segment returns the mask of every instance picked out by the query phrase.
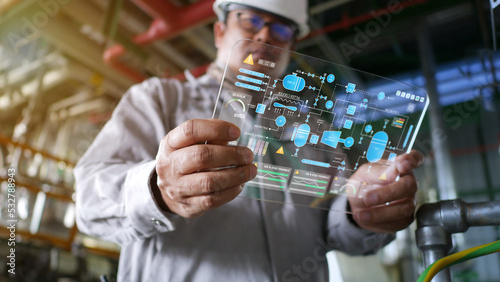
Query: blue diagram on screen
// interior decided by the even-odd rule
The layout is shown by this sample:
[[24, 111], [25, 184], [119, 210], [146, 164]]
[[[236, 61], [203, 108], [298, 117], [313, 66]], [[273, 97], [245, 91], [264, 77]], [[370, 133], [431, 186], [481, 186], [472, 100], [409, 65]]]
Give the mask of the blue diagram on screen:
[[[218, 100], [224, 105], [233, 105], [216, 108], [214, 118], [223, 119], [238, 125], [242, 131], [239, 139], [229, 145], [246, 146], [254, 152], [260, 187], [319, 197], [327, 194], [357, 193], [357, 189], [345, 187], [350, 176], [366, 165], [368, 173], [373, 164], [388, 166], [400, 155], [410, 151], [428, 105], [427, 94], [422, 89], [321, 60], [262, 44], [263, 51], [254, 56], [253, 65], [245, 63], [235, 56], [230, 58], [231, 65], [239, 65], [232, 72], [226, 71]], [[281, 52], [289, 52], [290, 61], [286, 56], [280, 56]]]

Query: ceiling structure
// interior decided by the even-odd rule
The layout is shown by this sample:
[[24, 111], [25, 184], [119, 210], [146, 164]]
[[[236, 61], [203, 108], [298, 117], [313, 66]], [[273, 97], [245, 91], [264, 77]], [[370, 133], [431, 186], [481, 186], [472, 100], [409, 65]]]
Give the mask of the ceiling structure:
[[[151, 76], [182, 77], [186, 69], [199, 76], [216, 56], [212, 31], [215, 16], [211, 10], [212, 0], [48, 0], [44, 1], [26, 0], [0, 0], [0, 119], [7, 122], [0, 132], [11, 136], [15, 124], [22, 120], [22, 109], [32, 108], [31, 125], [55, 113], [47, 113], [50, 104], [68, 99], [60, 116], [64, 118], [69, 113], [76, 115], [92, 112], [109, 112], [129, 86]], [[374, 0], [370, 1], [350, 0], [310, 0], [311, 34], [296, 44], [295, 51], [384, 76], [392, 76], [407, 72], [419, 72], [421, 65], [418, 43], [419, 34], [429, 34], [437, 63], [460, 60], [464, 58], [480, 56], [482, 51], [491, 49], [493, 44], [488, 1], [474, 0], [444, 0], [440, 1], [418, 0]], [[89, 93], [78, 98], [70, 98], [82, 92]], [[70, 110], [79, 103], [78, 110]], [[86, 102], [87, 108], [79, 104]]]

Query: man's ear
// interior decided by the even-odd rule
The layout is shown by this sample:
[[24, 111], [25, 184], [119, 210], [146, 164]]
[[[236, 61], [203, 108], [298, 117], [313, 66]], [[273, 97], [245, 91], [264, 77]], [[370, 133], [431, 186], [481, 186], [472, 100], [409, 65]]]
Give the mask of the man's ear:
[[219, 48], [221, 43], [224, 36], [226, 29], [226, 24], [220, 21], [216, 21], [214, 24], [214, 34], [215, 46], [218, 50]]

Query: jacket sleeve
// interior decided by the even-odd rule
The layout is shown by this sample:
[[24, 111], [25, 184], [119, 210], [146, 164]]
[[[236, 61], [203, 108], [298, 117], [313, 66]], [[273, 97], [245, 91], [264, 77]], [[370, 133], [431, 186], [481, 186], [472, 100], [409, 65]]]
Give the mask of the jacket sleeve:
[[327, 241], [330, 248], [341, 251], [350, 255], [366, 255], [373, 254], [393, 240], [395, 236], [391, 234], [382, 234], [376, 233], [362, 229], [350, 221], [347, 216], [347, 198], [343, 197], [338, 197], [333, 203], [328, 215], [327, 226]]
[[168, 128], [167, 97], [164, 89], [158, 79], [151, 79], [143, 83], [132, 87], [124, 96], [115, 110], [111, 118], [101, 131], [75, 168], [76, 190], [77, 224], [81, 232], [123, 245], [135, 240], [150, 237], [154, 234], [161, 232], [167, 232], [174, 229], [174, 221], [180, 217], [162, 211], [154, 200], [150, 182], [156, 183], [156, 179], [151, 179], [155, 174], [155, 159], [160, 141], [166, 133]]

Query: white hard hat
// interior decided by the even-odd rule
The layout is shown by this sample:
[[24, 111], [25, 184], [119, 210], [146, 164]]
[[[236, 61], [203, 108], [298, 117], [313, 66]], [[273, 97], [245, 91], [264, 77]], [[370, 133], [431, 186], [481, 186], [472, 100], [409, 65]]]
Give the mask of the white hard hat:
[[252, 7], [269, 12], [287, 19], [293, 22], [297, 25], [299, 33], [298, 34], [298, 39], [304, 38], [310, 31], [307, 21], [308, 21], [308, 0], [216, 0], [213, 5], [213, 10], [221, 21], [225, 16], [224, 5], [233, 3]]

